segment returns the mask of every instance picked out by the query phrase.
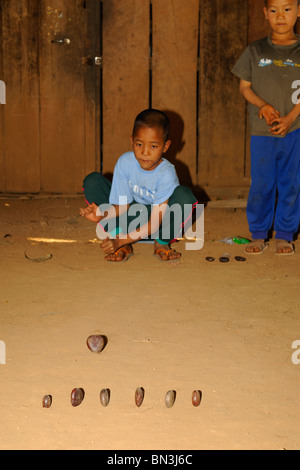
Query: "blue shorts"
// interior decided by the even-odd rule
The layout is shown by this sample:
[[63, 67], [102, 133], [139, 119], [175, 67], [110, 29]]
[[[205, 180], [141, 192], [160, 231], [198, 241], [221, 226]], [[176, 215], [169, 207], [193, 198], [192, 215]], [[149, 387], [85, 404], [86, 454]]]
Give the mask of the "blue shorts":
[[251, 175], [252, 179], [247, 208], [247, 215], [250, 229], [253, 239], [266, 239], [274, 224], [277, 239], [292, 241], [299, 228], [300, 220], [300, 128], [282, 138], [270, 136], [251, 136]]

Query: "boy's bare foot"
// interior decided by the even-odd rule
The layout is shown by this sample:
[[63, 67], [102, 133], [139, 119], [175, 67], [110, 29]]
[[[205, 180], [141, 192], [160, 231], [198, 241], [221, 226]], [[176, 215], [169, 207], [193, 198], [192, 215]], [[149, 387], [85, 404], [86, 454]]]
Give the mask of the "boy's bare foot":
[[121, 262], [126, 261], [134, 254], [133, 251], [132, 245], [125, 245], [120, 248], [114, 253], [105, 256], [105, 260], [112, 262]]
[[293, 244], [285, 240], [278, 239], [277, 241], [276, 239], [276, 254], [279, 255], [293, 255], [294, 253], [294, 248]]
[[181, 257], [181, 253], [179, 253], [174, 250], [169, 246], [171, 245], [162, 245], [155, 241], [154, 251], [154, 255], [158, 256], [162, 261], [169, 261], [178, 259]]
[[258, 255], [262, 254], [268, 247], [268, 244], [264, 241], [266, 240], [254, 240], [246, 246], [245, 251], [247, 254]]

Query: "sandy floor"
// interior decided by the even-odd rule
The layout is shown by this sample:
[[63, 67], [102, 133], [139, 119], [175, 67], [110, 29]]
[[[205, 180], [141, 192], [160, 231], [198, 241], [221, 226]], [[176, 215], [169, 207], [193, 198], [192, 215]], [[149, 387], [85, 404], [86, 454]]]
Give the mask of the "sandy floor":
[[[0, 449], [178, 449], [300, 449], [300, 409], [299, 405], [300, 367], [292, 363], [292, 343], [300, 338], [299, 252], [300, 241], [296, 242], [296, 256], [280, 257], [274, 255], [274, 241], [264, 256], [248, 257], [245, 263], [234, 261], [234, 255], [243, 255], [243, 248], [214, 242], [226, 236], [241, 235], [249, 238], [245, 210], [223, 210], [208, 208], [205, 213], [205, 246], [200, 252], [185, 251], [183, 241], [175, 247], [184, 254], [180, 263], [163, 263], [153, 257], [151, 245], [139, 244], [135, 246], [135, 257], [120, 265], [105, 263], [99, 245], [88, 242], [96, 237], [94, 226], [77, 215], [82, 199], [0, 200], [0, 339], [6, 343], [6, 365], [0, 365]], [[86, 345], [87, 336], [97, 332], [107, 335], [108, 343], [101, 355], [91, 354]], [[33, 244], [27, 237], [40, 237], [75, 240], [73, 244]], [[85, 389], [85, 399], [79, 407], [72, 408], [69, 395], [75, 386]], [[231, 254], [230, 264], [207, 263], [205, 256], [220, 257], [225, 251]], [[169, 389], [177, 390], [177, 399], [174, 408], [168, 410], [163, 401]], [[111, 403], [106, 409], [100, 405], [99, 393], [102, 388], [111, 389]], [[145, 400], [141, 408], [135, 407], [134, 394], [136, 387], [145, 387]], [[194, 389], [203, 391], [200, 408], [192, 407], [191, 396]], [[52, 254], [52, 259], [39, 263], [25, 259], [24, 250], [30, 258]], [[49, 409], [41, 408], [44, 394], [53, 395], [53, 406]]]

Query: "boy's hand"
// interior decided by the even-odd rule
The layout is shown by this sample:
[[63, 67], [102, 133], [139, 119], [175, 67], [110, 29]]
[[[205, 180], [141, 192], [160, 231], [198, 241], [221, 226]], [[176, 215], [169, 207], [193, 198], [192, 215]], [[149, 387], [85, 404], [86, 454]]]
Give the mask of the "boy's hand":
[[98, 214], [98, 206], [94, 203], [90, 204], [90, 205], [83, 209], [80, 209], [80, 215], [93, 222], [97, 223], [101, 220], [101, 216], [96, 214]]
[[260, 119], [264, 119], [263, 118], [266, 120], [267, 125], [271, 126], [273, 122], [278, 121], [279, 116], [280, 118], [280, 114], [272, 105], [266, 104], [262, 106], [259, 111], [259, 115]]
[[287, 134], [293, 123], [293, 119], [289, 116], [287, 114], [287, 116], [280, 118], [276, 118], [271, 122], [271, 126], [270, 131], [273, 135], [279, 135], [283, 136]]

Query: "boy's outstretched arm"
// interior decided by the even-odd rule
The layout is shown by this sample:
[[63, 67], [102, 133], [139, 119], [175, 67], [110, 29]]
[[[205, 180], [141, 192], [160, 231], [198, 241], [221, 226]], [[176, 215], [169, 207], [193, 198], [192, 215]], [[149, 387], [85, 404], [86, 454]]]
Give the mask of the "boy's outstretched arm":
[[93, 222], [97, 223], [103, 220], [104, 219], [108, 220], [109, 219], [117, 217], [128, 211], [129, 207], [129, 205], [111, 205], [111, 208], [106, 211], [102, 214], [99, 207], [94, 203], [90, 203], [86, 208], [82, 209], [80, 209], [80, 215]]
[[274, 122], [280, 117], [280, 113], [271, 105], [267, 103], [254, 92], [252, 88], [252, 83], [241, 79], [240, 84], [240, 92], [246, 101], [259, 108], [259, 116], [261, 119], [265, 118], [267, 124], [270, 125]]

